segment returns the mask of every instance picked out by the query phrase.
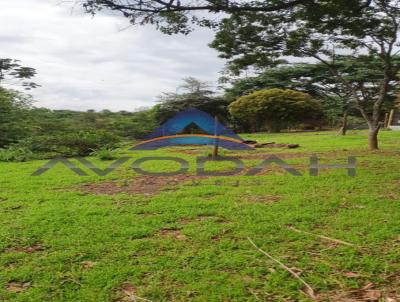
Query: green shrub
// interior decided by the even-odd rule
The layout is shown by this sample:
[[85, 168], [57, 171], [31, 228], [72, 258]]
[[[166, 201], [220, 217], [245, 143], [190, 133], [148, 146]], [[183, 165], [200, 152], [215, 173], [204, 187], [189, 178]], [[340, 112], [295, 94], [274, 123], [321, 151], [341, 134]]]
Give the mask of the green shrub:
[[23, 162], [34, 159], [35, 157], [33, 152], [27, 148], [16, 145], [12, 145], [5, 149], [0, 149], [0, 161], [7, 162]]
[[116, 159], [116, 151], [115, 149], [107, 148], [106, 147], [98, 150], [93, 151], [91, 154], [91, 155], [95, 156], [101, 160], [103, 160], [103, 161]]
[[121, 140], [119, 137], [108, 132], [102, 131], [81, 131], [73, 133], [60, 133], [50, 136], [41, 136], [33, 137], [22, 142], [20, 144], [35, 153], [48, 154], [53, 156], [63, 156], [67, 157], [80, 156], [87, 156], [95, 151], [106, 148], [111, 149], [118, 147]]

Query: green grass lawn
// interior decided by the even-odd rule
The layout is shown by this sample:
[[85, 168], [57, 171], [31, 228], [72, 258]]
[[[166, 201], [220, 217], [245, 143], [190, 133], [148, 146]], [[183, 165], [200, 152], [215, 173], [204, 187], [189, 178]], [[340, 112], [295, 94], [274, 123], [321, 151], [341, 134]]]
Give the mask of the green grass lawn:
[[[311, 301], [303, 292], [302, 283], [253, 247], [246, 237], [251, 238], [260, 248], [298, 273], [316, 292], [318, 301], [373, 301], [400, 298], [400, 132], [382, 131], [380, 135], [381, 151], [367, 152], [366, 132], [359, 131], [342, 138], [331, 132], [284, 134], [256, 134], [242, 136], [264, 142], [297, 143], [302, 146], [297, 149], [261, 149], [243, 152], [222, 151], [225, 156], [240, 156], [248, 169], [272, 154], [276, 154], [300, 171], [304, 176], [296, 177], [275, 166], [259, 175], [219, 177], [183, 181], [177, 186], [168, 185], [154, 194], [94, 194], [81, 189], [83, 184], [115, 181], [122, 189], [142, 177], [134, 173], [130, 167], [133, 160], [145, 156], [180, 156], [191, 163], [190, 173], [194, 173], [196, 156], [206, 156], [210, 150], [204, 147], [180, 147], [148, 152], [121, 151], [121, 155], [132, 156], [132, 160], [104, 178], [84, 168], [90, 176], [80, 177], [60, 165], [39, 177], [29, 175], [46, 162], [0, 163], [0, 301], [94, 301], [244, 301]], [[346, 163], [348, 156], [357, 156], [357, 177], [348, 177], [345, 169], [323, 170], [317, 178], [308, 174], [309, 156], [316, 153], [323, 163]], [[142, 165], [149, 170], [164, 171], [176, 169], [176, 165], [169, 162], [154, 162]], [[355, 245], [349, 246], [308, 234], [291, 230], [290, 226], [302, 231], [344, 241]], [[230, 164], [208, 162], [207, 169], [226, 169]], [[111, 163], [89, 159], [104, 168]], [[366, 300], [375, 294], [377, 300]]]

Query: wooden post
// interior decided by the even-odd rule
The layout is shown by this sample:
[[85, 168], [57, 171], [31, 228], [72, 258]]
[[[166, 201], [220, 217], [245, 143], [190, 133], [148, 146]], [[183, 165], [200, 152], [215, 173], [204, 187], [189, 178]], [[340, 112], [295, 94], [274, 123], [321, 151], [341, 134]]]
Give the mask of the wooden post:
[[216, 160], [218, 158], [219, 150], [219, 141], [218, 136], [219, 136], [218, 125], [218, 123], [219, 125], [217, 116], [215, 116], [214, 133], [215, 138], [216, 136], [214, 143], [214, 147], [212, 156], [213, 160]]
[[394, 115], [394, 110], [393, 108], [390, 112], [388, 120], [388, 126], [389, 128], [392, 124]]

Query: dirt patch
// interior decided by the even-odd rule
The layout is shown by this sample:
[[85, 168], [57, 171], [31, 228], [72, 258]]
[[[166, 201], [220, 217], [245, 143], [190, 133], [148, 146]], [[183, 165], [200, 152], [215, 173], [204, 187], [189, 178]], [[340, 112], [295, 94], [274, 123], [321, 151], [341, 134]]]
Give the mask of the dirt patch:
[[212, 152], [212, 150], [211, 149], [206, 147], [201, 148], [197, 148], [193, 147], [195, 148], [177, 148], [173, 150], [176, 153], [184, 154], [189, 155], [196, 155], [209, 153], [210, 155]]
[[82, 264], [82, 267], [84, 270], [88, 270], [94, 267], [97, 263], [92, 261], [84, 261], [80, 264]]
[[400, 185], [400, 179], [396, 179], [396, 180], [391, 181], [391, 183], [395, 184], [396, 185]]
[[400, 199], [400, 195], [395, 193], [396, 192], [386, 192], [388, 193], [379, 195], [379, 198], [384, 199], [394, 200], [398, 201]]
[[390, 302], [397, 302], [399, 297], [397, 297], [391, 294], [386, 294], [379, 290], [375, 289], [367, 289], [363, 288], [361, 289], [353, 290], [343, 293], [334, 293], [322, 294], [319, 296], [317, 301], [325, 302], [338, 302], [336, 301], [345, 302], [377, 302], [381, 301]]
[[147, 176], [143, 176], [135, 178], [131, 180], [122, 182], [118, 181], [106, 182], [90, 184], [85, 184], [80, 187], [83, 191], [94, 194], [99, 195], [113, 195], [122, 193], [133, 194], [138, 194], [150, 196], [166, 190], [174, 190], [176, 186], [188, 181], [193, 180], [204, 178], [199, 176], [187, 174], [180, 174], [182, 175], [170, 176], [157, 177]]
[[179, 220], [180, 224], [181, 224], [185, 225], [193, 222], [197, 222], [210, 221], [223, 224], [226, 223], [230, 222], [224, 218], [219, 216], [205, 215], [199, 215], [195, 217], [188, 217], [182, 218]]
[[217, 242], [221, 240], [221, 239], [227, 235], [231, 234], [232, 233], [232, 229], [226, 228], [228, 229], [222, 229], [220, 233], [219, 234], [212, 237], [211, 236], [211, 240], [214, 242]]
[[310, 153], [301, 153], [298, 152], [294, 153], [277, 153], [273, 154], [269, 153], [268, 154], [264, 153], [248, 154], [238, 155], [237, 158], [241, 159], [245, 159], [252, 160], [252, 159], [256, 160], [261, 159], [263, 160], [268, 158], [273, 155], [278, 157], [282, 159], [299, 158], [306, 158], [310, 156], [312, 154]]
[[163, 237], [172, 237], [177, 240], [183, 241], [188, 240], [188, 237], [186, 235], [182, 234], [180, 230], [176, 229], [163, 229], [158, 233]]
[[15, 252], [20, 253], [25, 253], [30, 254], [42, 251], [44, 251], [44, 247], [43, 246], [39, 244], [35, 244], [35, 245], [28, 247], [18, 247], [6, 248], [5, 251], [7, 253], [11, 253]]
[[29, 289], [31, 285], [31, 282], [22, 282], [12, 281], [8, 283], [6, 287], [6, 290], [13, 293], [20, 293], [25, 291]]
[[122, 302], [141, 301], [151, 301], [138, 296], [137, 295], [137, 288], [133, 285], [130, 283], [126, 282], [121, 285], [121, 286], [118, 290], [117, 294], [118, 298], [112, 301], [117, 302]]
[[347, 150], [343, 149], [343, 150], [330, 151], [308, 152], [297, 152], [289, 153], [285, 152], [279, 153], [281, 152], [275, 153], [249, 153], [239, 154], [237, 157], [241, 159], [250, 159], [248, 160], [255, 159], [253, 160], [262, 159], [266, 159], [270, 156], [274, 155], [282, 159], [301, 158], [307, 159], [314, 154], [322, 159], [327, 158], [332, 158], [343, 159], [349, 156], [355, 156], [361, 158], [365, 156], [369, 156], [372, 154], [388, 156], [400, 156], [400, 152], [396, 151], [379, 151], [376, 153], [372, 153], [368, 151], [356, 150]]
[[240, 198], [241, 201], [244, 201], [243, 200], [248, 203], [255, 203], [272, 204], [281, 200], [282, 198], [281, 196], [269, 195], [247, 195]]

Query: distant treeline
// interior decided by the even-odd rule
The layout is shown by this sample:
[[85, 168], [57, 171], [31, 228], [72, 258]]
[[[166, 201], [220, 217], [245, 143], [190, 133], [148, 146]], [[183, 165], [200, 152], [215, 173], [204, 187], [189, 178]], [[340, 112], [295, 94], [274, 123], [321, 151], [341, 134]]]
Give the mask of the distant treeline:
[[36, 108], [32, 99], [24, 93], [0, 88], [0, 149], [0, 160], [27, 160], [33, 158], [48, 158], [58, 156], [85, 156], [98, 152], [103, 152], [117, 148], [123, 141], [141, 139], [161, 124], [179, 112], [189, 108], [197, 108], [217, 117], [222, 122], [239, 132], [248, 132], [265, 131], [276, 132], [286, 129], [319, 129], [324, 126], [332, 127], [340, 123], [342, 111], [337, 109], [336, 115], [329, 114], [323, 104], [306, 93], [285, 89], [262, 89], [238, 98], [232, 97], [234, 86], [224, 95], [220, 95], [209, 89], [209, 84], [188, 77], [180, 88], [181, 93], [166, 93], [159, 97], [158, 104], [150, 108], [130, 112], [126, 111], [114, 112], [107, 110], [98, 111], [90, 110], [84, 112], [68, 110], [52, 110], [44, 108]]
[[[320, 64], [291, 64], [269, 69], [252, 77], [224, 79], [230, 83], [221, 94], [214, 91], [209, 84], [190, 77], [184, 79], [183, 84], [173, 93], [165, 93], [160, 96], [156, 105], [148, 109], [114, 112], [107, 110], [98, 111], [90, 110], [83, 112], [68, 110], [53, 110], [35, 107], [32, 98], [27, 94], [13, 90], [1, 88], [1, 81], [6, 78], [4, 70], [8, 68], [10, 77], [26, 80], [34, 76], [35, 71], [11, 60], [3, 61], [2, 69], [3, 75], [0, 81], [0, 160], [26, 160], [32, 158], [45, 158], [57, 156], [85, 156], [97, 153], [105, 154], [118, 147], [123, 141], [141, 139], [161, 124], [179, 112], [191, 108], [202, 110], [217, 118], [231, 128], [238, 132], [279, 132], [285, 130], [303, 130], [340, 129], [340, 133], [345, 135], [348, 128], [367, 128], [366, 122], [348, 87], [334, 81], [326, 67]], [[358, 68], [354, 68], [354, 59], [344, 57], [336, 63], [351, 74], [352, 81], [365, 84], [365, 93], [374, 88], [373, 82], [377, 80], [380, 72], [376, 67], [374, 61], [357, 59]], [[382, 107], [384, 112], [393, 107], [396, 93], [389, 94]], [[23, 87], [30, 89], [38, 86], [32, 82], [23, 82]], [[372, 103], [363, 109], [364, 114], [371, 114], [373, 110]]]

